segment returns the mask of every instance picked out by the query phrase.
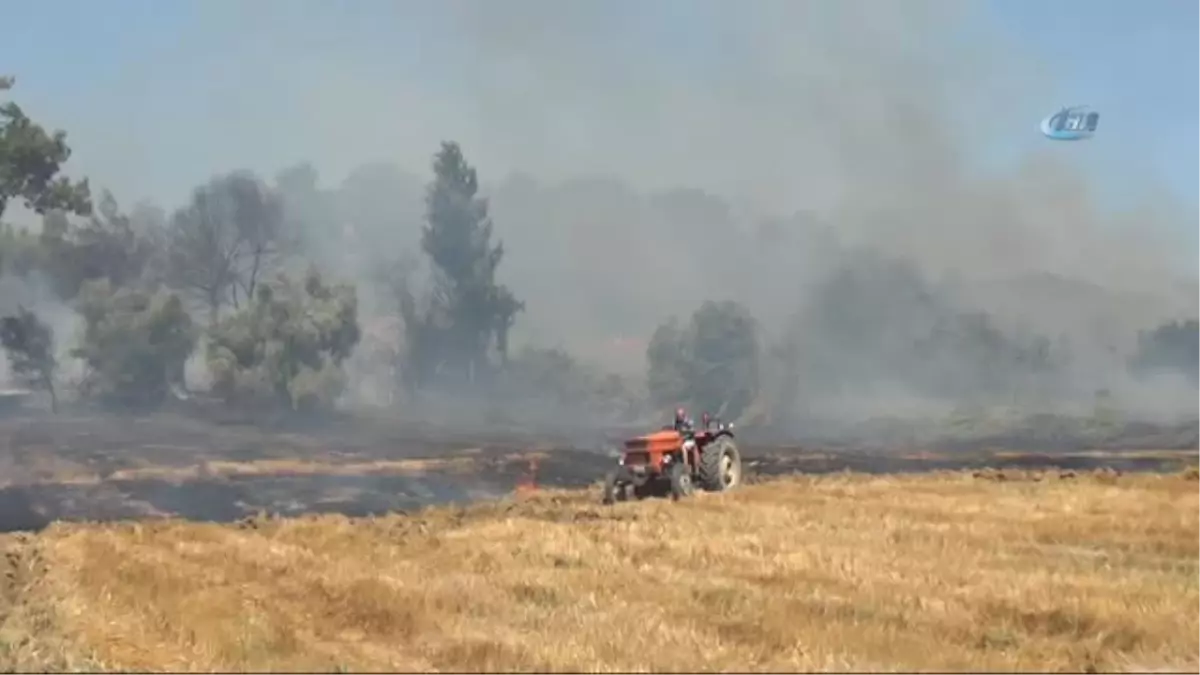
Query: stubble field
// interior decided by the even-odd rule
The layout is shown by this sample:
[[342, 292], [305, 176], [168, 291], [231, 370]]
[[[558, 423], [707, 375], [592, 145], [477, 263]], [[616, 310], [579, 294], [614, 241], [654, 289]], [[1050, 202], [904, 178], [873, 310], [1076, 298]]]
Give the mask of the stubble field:
[[[245, 436], [176, 424], [159, 439], [147, 422], [138, 447], [117, 448], [118, 431], [92, 422], [50, 426], [24, 422], [5, 428], [7, 469], [0, 500], [26, 509], [39, 531], [0, 534], [0, 670], [301, 671], [821, 671], [934, 670], [1114, 671], [1193, 670], [1200, 666], [1197, 568], [1200, 527], [1194, 450], [1059, 454], [997, 453], [948, 459], [910, 453], [871, 458], [853, 453], [746, 450], [756, 480], [733, 492], [681, 501], [653, 500], [602, 507], [590, 483], [610, 460], [599, 453], [506, 441], [490, 446], [448, 440], [437, 452], [363, 441], [363, 450], [345, 438], [336, 448], [317, 437], [275, 435], [251, 451]], [[542, 489], [512, 494], [530, 458], [539, 459]], [[1156, 459], [1192, 467], [1120, 472], [1095, 468]], [[284, 494], [292, 494], [294, 515], [246, 517], [256, 510], [278, 511]], [[492, 498], [472, 506], [422, 504], [473, 495]], [[100, 513], [113, 522], [49, 522]], [[369, 518], [358, 511], [408, 510]], [[807, 466], [812, 473], [766, 478]]]

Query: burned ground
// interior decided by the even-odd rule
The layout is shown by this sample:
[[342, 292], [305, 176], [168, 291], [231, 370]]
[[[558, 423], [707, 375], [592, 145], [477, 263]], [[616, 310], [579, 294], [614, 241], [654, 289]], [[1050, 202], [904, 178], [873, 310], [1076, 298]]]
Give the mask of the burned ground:
[[[39, 530], [55, 520], [88, 521], [173, 517], [226, 523], [264, 512], [273, 514], [336, 513], [353, 517], [416, 509], [426, 505], [469, 502], [500, 497], [529, 481], [546, 488], [581, 488], [595, 483], [612, 464], [611, 450], [627, 430], [573, 438], [568, 434], [433, 429], [372, 419], [338, 418], [319, 427], [263, 426], [215, 421], [194, 415], [163, 413], [133, 417], [95, 415], [21, 416], [0, 420], [0, 531]], [[1061, 469], [1083, 471], [1106, 467], [1121, 471], [1174, 471], [1196, 463], [1195, 425], [1175, 428], [1131, 428], [1121, 442], [1106, 440], [1107, 447], [1088, 447], [1090, 439], [1062, 438], [1044, 445], [1023, 437], [882, 447], [877, 444], [818, 441], [796, 445], [747, 435], [742, 444], [749, 480], [791, 473], [820, 474], [843, 471], [880, 474], [963, 469]]]
[[410, 509], [433, 503], [466, 502], [505, 494], [528, 473], [530, 459], [540, 460], [539, 482], [549, 485], [578, 485], [590, 482], [605, 463], [605, 455], [556, 449], [544, 443], [521, 444], [503, 436], [458, 438], [451, 433], [437, 439], [413, 430], [397, 431], [378, 424], [336, 425], [322, 431], [264, 428], [240, 424], [219, 424], [174, 413], [137, 417], [81, 416], [8, 418], [0, 424], [0, 531], [37, 530], [54, 520], [107, 520], [170, 515], [204, 521], [231, 521], [263, 511], [282, 514], [331, 512], [360, 515]]

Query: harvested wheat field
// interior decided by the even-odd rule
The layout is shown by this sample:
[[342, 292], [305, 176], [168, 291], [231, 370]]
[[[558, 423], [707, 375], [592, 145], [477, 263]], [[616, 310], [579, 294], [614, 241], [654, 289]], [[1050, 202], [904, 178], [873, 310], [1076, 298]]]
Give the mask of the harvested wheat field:
[[183, 671], [492, 671], [951, 670], [1104, 671], [1195, 670], [1198, 665], [1198, 495], [1195, 474], [1149, 475], [954, 472], [907, 476], [830, 475], [781, 479], [675, 503], [660, 499], [601, 508], [594, 491], [545, 492], [521, 500], [366, 519], [324, 515], [223, 525], [169, 521], [97, 525], [57, 523], [40, 534], [0, 537], [8, 551], [0, 605], [0, 668]]

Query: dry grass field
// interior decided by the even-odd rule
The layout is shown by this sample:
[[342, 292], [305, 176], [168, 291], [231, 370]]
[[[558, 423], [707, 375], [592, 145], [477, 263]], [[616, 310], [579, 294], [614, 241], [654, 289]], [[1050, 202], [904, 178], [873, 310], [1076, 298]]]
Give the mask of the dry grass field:
[[781, 479], [677, 503], [661, 500], [599, 507], [594, 491], [550, 491], [503, 502], [358, 520], [326, 515], [222, 525], [171, 521], [105, 524], [57, 524], [40, 533], [0, 536], [6, 557], [0, 588], [0, 670], [301, 671], [874, 671], [881, 670], [1100, 671], [1193, 670], [1198, 665], [1198, 494], [1195, 473], [1162, 475], [1052, 472], [869, 476], [848, 473]]

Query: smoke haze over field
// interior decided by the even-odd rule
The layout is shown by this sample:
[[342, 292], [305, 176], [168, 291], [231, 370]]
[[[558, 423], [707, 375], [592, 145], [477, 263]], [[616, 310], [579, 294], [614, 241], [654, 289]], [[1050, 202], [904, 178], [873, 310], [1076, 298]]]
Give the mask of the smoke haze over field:
[[[1196, 206], [1179, 201], [1138, 163], [1101, 181], [1090, 165], [1119, 165], [1118, 121], [1103, 117], [1099, 135], [1087, 143], [1053, 144], [1036, 136], [1036, 122], [1061, 104], [1062, 73], [1020, 48], [982, 4], [920, 0], [564, 2], [529, 0], [334, 4], [302, 1], [239, 3], [213, 0], [184, 4], [172, 20], [201, 26], [180, 38], [139, 32], [119, 68], [82, 64], [90, 83], [69, 95], [26, 75], [19, 46], [0, 47], [0, 69], [18, 76], [17, 96], [37, 120], [66, 129], [75, 152], [71, 169], [113, 189], [124, 204], [149, 196], [171, 210], [211, 174], [246, 167], [268, 176], [307, 160], [335, 201], [332, 219], [355, 230], [344, 249], [322, 248], [321, 261], [356, 282], [373, 308], [365, 261], [417, 253], [429, 157], [442, 139], [455, 139], [480, 172], [506, 256], [498, 274], [528, 306], [513, 328], [513, 342], [557, 346], [612, 371], [641, 375], [647, 339], [672, 314], [685, 318], [705, 299], [738, 299], [760, 320], [768, 345], [795, 352], [769, 368], [799, 380], [795, 408], [817, 415], [907, 414], [1014, 390], [1039, 392], [1027, 405], [1091, 406], [1095, 390], [1109, 389], [1126, 409], [1144, 417], [1196, 413], [1194, 381], [1132, 381], [1124, 368], [1140, 331], [1197, 313], [1196, 259], [1179, 244], [1195, 228]], [[1115, 180], [1136, 196], [1114, 207], [1103, 192]], [[144, 89], [151, 68], [175, 72], [164, 88]], [[1054, 346], [1045, 363], [1026, 356], [1039, 336]], [[997, 354], [1029, 366], [1020, 385], [1006, 379], [1016, 368]], [[121, 96], [120, 111], [98, 109], [94, 101]], [[135, 30], [110, 15], [98, 23], [123, 32]], [[121, 20], [136, 23], [134, 4], [128, 3]], [[81, 13], [81, 4], [58, 3], [65, 12]]]

